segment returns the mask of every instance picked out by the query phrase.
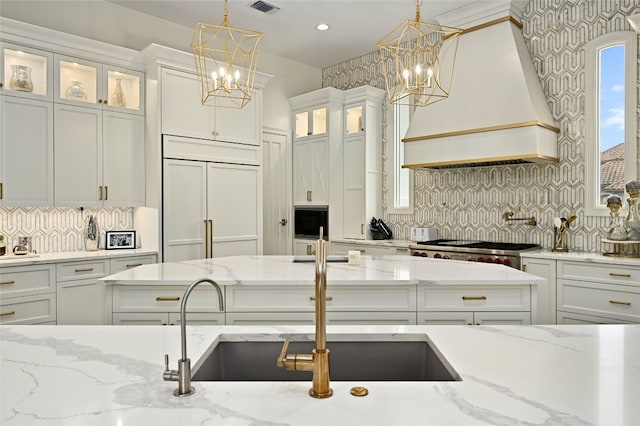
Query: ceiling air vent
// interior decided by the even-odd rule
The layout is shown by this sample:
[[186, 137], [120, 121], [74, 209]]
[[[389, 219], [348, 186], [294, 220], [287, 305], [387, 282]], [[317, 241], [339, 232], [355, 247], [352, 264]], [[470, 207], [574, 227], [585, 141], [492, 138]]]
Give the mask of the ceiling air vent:
[[250, 7], [255, 9], [266, 14], [271, 14], [275, 13], [280, 10], [280, 8], [272, 4], [260, 0], [251, 4]]

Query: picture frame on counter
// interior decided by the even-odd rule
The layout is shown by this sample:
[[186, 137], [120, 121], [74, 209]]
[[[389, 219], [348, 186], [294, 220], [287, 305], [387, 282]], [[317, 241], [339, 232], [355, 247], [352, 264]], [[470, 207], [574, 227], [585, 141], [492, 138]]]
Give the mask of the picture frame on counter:
[[106, 250], [121, 249], [136, 249], [136, 231], [132, 230], [127, 231], [106, 231], [106, 237], [105, 248]]

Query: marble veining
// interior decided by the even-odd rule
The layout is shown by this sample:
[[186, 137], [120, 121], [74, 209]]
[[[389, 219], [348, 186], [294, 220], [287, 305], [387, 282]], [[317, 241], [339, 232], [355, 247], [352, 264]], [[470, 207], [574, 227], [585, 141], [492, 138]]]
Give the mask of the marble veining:
[[[329, 346], [334, 337], [349, 339], [376, 338], [394, 340], [425, 337], [431, 340], [463, 379], [458, 382], [332, 382], [334, 396], [325, 400], [316, 400], [306, 395], [311, 382], [200, 382], [193, 382], [197, 392], [191, 397], [177, 399], [172, 393], [176, 383], [162, 381], [163, 354], [168, 352], [172, 366], [179, 355], [179, 327], [73, 326], [0, 326], [0, 422], [3, 426], [44, 425], [116, 425], [120, 426], [171, 425], [438, 425], [446, 424], [483, 425], [640, 425], [640, 325], [629, 325], [502, 326], [328, 326]], [[194, 364], [217, 339], [283, 339], [290, 336], [313, 337], [313, 326], [246, 327], [232, 326], [188, 326], [188, 352]], [[348, 390], [355, 385], [367, 386], [371, 394], [364, 398], [353, 398]]]

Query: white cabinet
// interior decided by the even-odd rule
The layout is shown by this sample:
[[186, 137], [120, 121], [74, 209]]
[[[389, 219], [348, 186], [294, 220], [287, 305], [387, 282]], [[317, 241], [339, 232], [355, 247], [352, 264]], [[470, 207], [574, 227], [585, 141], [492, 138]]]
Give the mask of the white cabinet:
[[538, 304], [537, 309], [537, 324], [556, 324], [556, 260], [552, 259], [528, 258], [522, 255], [522, 270], [542, 278], [546, 279], [546, 283], [537, 285], [536, 287]]
[[[292, 109], [292, 125], [294, 129], [293, 154], [293, 205], [334, 205], [334, 200], [341, 205], [342, 201], [340, 188], [342, 187], [342, 121], [343, 91], [328, 87], [288, 99]], [[334, 228], [330, 216], [329, 227]], [[339, 218], [338, 225], [343, 220]], [[330, 209], [329, 214], [334, 215]], [[328, 235], [333, 235], [331, 230]]]
[[142, 116], [62, 104], [56, 104], [54, 114], [55, 124], [55, 203], [59, 206], [137, 206], [144, 205], [144, 117]]
[[345, 131], [343, 144], [344, 166], [343, 208], [344, 216], [344, 238], [363, 239], [370, 239], [371, 236], [367, 226], [372, 217], [379, 217], [381, 210], [381, 201], [382, 157], [381, 153], [382, 129], [382, 104], [385, 94], [382, 90], [367, 86], [362, 86], [345, 92], [345, 106], [344, 127]]
[[629, 266], [614, 264], [600, 264], [566, 261], [557, 261], [557, 301], [558, 317], [562, 317], [562, 323], [566, 323], [577, 314], [585, 316], [594, 322], [611, 323], [640, 322], [640, 269]]
[[530, 286], [465, 286], [447, 285], [445, 286], [418, 286], [418, 313], [417, 320], [418, 324], [464, 324], [468, 325], [495, 324], [531, 324], [531, 291]]
[[0, 206], [4, 207], [17, 206], [52, 206], [54, 202], [54, 178], [54, 150], [53, 104], [51, 102], [11, 96], [1, 95], [0, 100]]
[[[112, 324], [117, 325], [179, 325], [181, 301], [187, 286], [110, 286], [107, 290], [110, 294], [107, 304], [111, 314]], [[215, 289], [207, 285], [201, 285], [193, 290], [189, 297], [186, 315], [189, 325], [221, 325], [225, 323], [225, 313], [219, 311], [218, 297]]]
[[53, 92], [53, 53], [25, 46], [1, 42], [0, 47], [0, 89], [0, 94], [19, 97], [51, 101]]
[[74, 57], [54, 54], [54, 102], [86, 107], [144, 115], [144, 90], [145, 82], [144, 73]]
[[55, 274], [55, 265], [49, 264], [21, 266], [0, 267], [0, 324], [42, 324], [56, 321], [56, 297]]
[[105, 276], [141, 265], [156, 262], [156, 255], [146, 255], [108, 259], [86, 260], [60, 263], [56, 265], [57, 287], [57, 323], [68, 325], [105, 325], [105, 302], [106, 298], [105, 291], [105, 286], [96, 280]]
[[163, 163], [163, 190], [164, 194], [163, 207], [163, 247], [164, 261], [174, 261], [245, 254], [262, 254], [262, 205], [261, 172], [258, 166], [171, 159], [165, 159]]
[[252, 100], [241, 109], [219, 107], [203, 106], [200, 101], [200, 95], [197, 76], [192, 73], [167, 68], [163, 68], [161, 74], [161, 118], [163, 134], [254, 145], [259, 145], [261, 125], [260, 115], [261, 91], [254, 91]]

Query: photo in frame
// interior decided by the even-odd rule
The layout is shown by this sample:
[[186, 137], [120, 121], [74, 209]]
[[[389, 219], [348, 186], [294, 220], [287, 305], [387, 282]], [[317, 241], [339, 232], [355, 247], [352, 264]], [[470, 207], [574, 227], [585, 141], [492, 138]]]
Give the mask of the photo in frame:
[[106, 231], [105, 248], [106, 250], [119, 249], [135, 249], [136, 245], [136, 231]]

